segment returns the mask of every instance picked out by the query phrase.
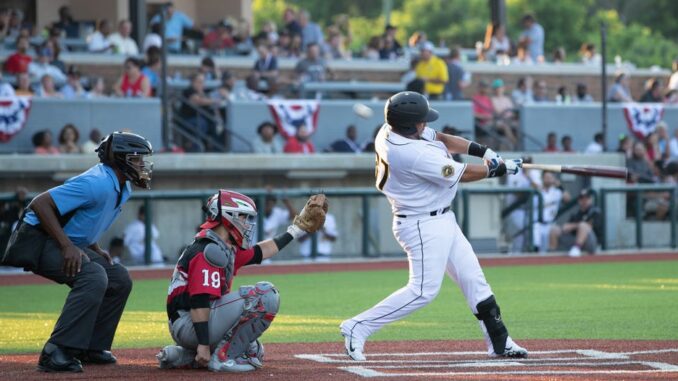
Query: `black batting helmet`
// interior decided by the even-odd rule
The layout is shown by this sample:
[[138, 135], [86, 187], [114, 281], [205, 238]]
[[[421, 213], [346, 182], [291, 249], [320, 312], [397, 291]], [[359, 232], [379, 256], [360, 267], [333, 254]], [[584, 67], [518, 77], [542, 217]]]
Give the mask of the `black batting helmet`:
[[150, 189], [153, 162], [145, 161], [144, 157], [153, 154], [151, 143], [143, 137], [134, 133], [124, 132], [113, 132], [101, 141], [95, 151], [102, 163], [118, 169], [135, 185], [144, 188]]
[[423, 122], [431, 122], [438, 119], [439, 113], [434, 109], [430, 108], [428, 101], [421, 93], [409, 91], [400, 92], [390, 97], [386, 103], [384, 111], [386, 121], [395, 131], [404, 135], [413, 135], [416, 131], [416, 124]]

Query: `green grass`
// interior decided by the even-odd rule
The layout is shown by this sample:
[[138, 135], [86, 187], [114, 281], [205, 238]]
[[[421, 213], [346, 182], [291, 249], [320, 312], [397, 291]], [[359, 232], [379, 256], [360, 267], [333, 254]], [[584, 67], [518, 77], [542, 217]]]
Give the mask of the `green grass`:
[[[517, 338], [628, 339], [678, 340], [678, 261], [500, 267], [487, 268], [485, 272], [501, 306], [504, 319], [512, 335]], [[260, 276], [243, 276], [236, 278], [236, 284], [247, 284], [266, 279], [277, 285], [281, 293], [281, 310], [264, 338], [266, 342], [295, 342], [338, 341], [338, 323], [371, 306], [404, 284], [407, 278], [406, 270], [395, 271], [345, 272]], [[0, 353], [38, 351], [48, 337], [65, 299], [67, 287], [55, 285], [0, 286]], [[480, 339], [478, 323], [470, 313], [458, 288], [447, 278], [443, 288], [436, 301], [404, 320], [388, 326], [374, 336], [374, 340], [432, 339]], [[157, 347], [171, 342], [167, 327], [164, 304], [168, 280], [136, 281], [116, 337], [114, 347]]]

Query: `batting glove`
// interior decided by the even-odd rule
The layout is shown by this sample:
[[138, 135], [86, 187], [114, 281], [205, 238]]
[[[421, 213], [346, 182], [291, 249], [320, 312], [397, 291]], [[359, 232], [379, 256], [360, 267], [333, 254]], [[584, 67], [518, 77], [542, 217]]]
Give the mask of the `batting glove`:
[[483, 156], [483, 160], [491, 162], [491, 161], [495, 160], [499, 162], [503, 162], [504, 161], [496, 152], [489, 148], [487, 148]]
[[522, 159], [512, 159], [504, 161], [504, 163], [506, 167], [507, 174], [513, 175], [517, 174], [522, 167], [523, 161]]

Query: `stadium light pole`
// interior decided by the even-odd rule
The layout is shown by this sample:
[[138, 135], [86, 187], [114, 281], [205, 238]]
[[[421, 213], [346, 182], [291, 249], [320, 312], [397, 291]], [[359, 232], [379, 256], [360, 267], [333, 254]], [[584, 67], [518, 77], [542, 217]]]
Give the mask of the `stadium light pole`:
[[607, 141], [608, 139], [607, 134], [608, 130], [607, 111], [607, 82], [606, 63], [607, 59], [606, 52], [606, 39], [607, 37], [606, 24], [602, 21], [600, 26], [601, 48], [601, 86], [602, 108], [602, 116], [601, 114], [603, 141], [603, 151], [607, 151]]

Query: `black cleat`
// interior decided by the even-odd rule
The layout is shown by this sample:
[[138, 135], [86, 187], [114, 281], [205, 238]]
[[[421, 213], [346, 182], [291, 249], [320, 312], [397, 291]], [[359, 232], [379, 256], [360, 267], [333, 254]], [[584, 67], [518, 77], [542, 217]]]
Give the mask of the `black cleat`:
[[85, 351], [80, 351], [74, 354], [75, 357], [85, 364], [114, 364], [117, 362], [117, 358], [109, 351], [105, 350], [89, 350]]
[[70, 354], [63, 348], [49, 342], [46, 343], [40, 356], [37, 369], [43, 372], [69, 372], [78, 373], [83, 371], [81, 362]]

